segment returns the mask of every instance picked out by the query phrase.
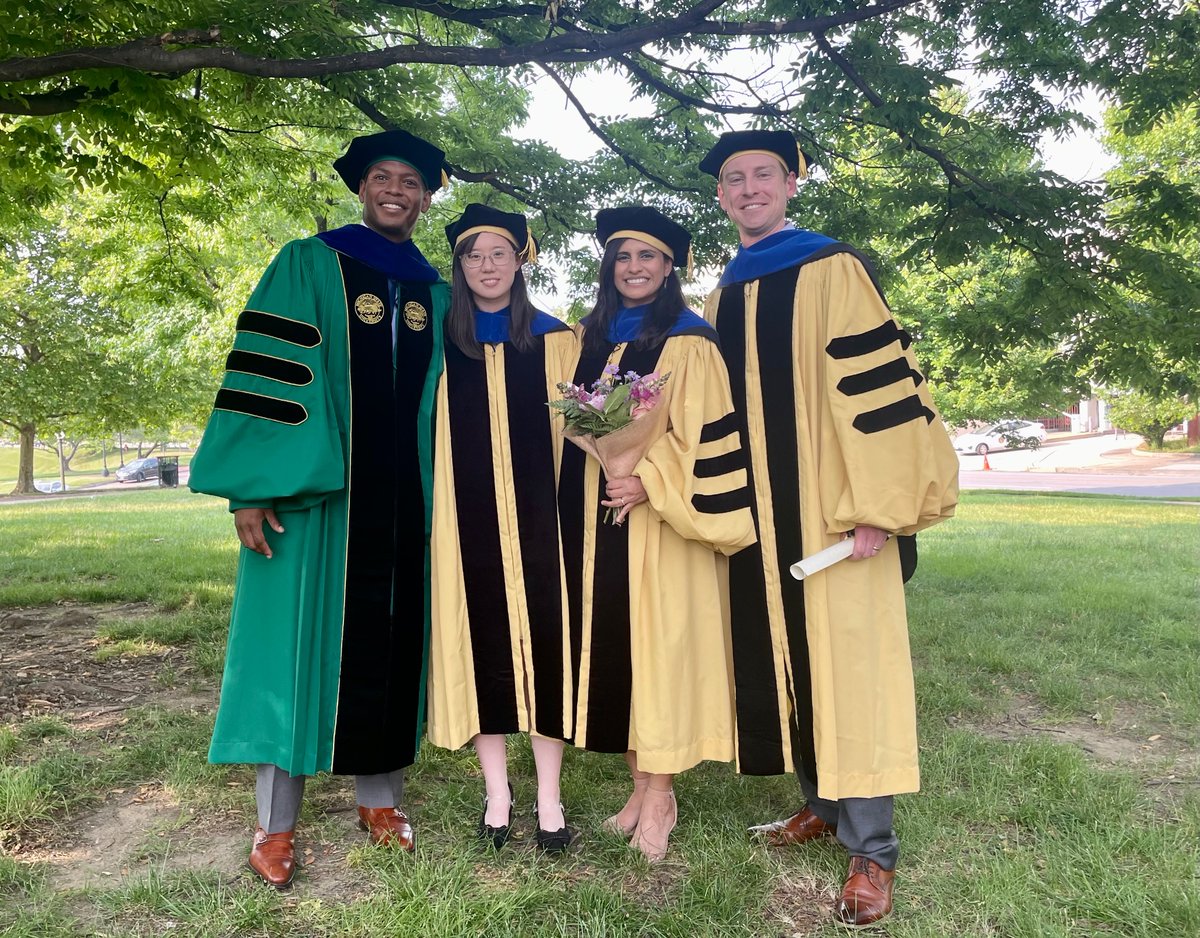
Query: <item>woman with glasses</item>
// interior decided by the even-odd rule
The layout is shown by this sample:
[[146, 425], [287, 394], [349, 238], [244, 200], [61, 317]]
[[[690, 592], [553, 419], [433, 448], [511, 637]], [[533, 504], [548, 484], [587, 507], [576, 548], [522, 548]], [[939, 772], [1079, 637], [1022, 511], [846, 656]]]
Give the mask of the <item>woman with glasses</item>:
[[520, 264], [535, 261], [536, 247], [524, 216], [472, 203], [446, 231], [453, 255], [451, 304], [445, 325], [446, 343], [436, 409], [433, 525], [431, 539], [432, 586], [428, 738], [436, 745], [455, 750], [473, 741], [486, 785], [477, 837], [499, 849], [511, 833], [513, 791], [508, 780], [506, 735], [529, 732], [537, 773], [537, 845], [548, 852], [563, 851], [573, 839], [560, 803], [559, 780], [564, 740], [571, 736], [571, 673], [567, 607], [555, 492], [562, 441], [547, 406], [578, 355], [576, 337], [565, 323], [531, 306]]
[[[619, 373], [668, 375], [656, 407], [639, 419], [659, 419], [663, 429], [628, 478], [606, 479], [599, 461], [570, 446], [562, 457], [559, 502], [574, 639], [578, 648], [574, 744], [589, 750], [624, 754], [632, 774], [634, 790], [623, 808], [604, 827], [625, 837], [652, 862], [663, 859], [677, 816], [672, 777], [704, 760], [730, 761], [734, 754], [730, 640], [719, 585], [727, 570], [726, 556], [754, 542], [746, 464], [734, 416], [729, 380], [713, 328], [686, 306], [677, 269], [689, 256], [691, 235], [680, 225], [650, 207], [602, 209], [596, 216], [597, 235], [604, 247], [596, 306], [582, 322], [582, 354], [571, 382], [588, 386], [614, 365]], [[617, 509], [620, 526], [604, 523], [606, 508]]]

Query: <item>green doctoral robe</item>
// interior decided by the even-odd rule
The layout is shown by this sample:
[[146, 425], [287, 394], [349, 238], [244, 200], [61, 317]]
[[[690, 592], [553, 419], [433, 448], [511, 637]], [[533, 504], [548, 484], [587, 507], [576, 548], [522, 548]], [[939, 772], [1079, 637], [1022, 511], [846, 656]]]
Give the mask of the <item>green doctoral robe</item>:
[[442, 329], [449, 289], [411, 243], [395, 245], [361, 225], [287, 244], [271, 263], [241, 316], [215, 408], [191, 467], [190, 488], [230, 499], [230, 507], [273, 507], [285, 532], [266, 531], [273, 558], [241, 548], [224, 680], [209, 758], [212, 762], [272, 763], [298, 776], [326, 770], [350, 775], [389, 772], [413, 763], [423, 720], [428, 636], [428, 546], [431, 482], [430, 435], [434, 391], [442, 360]]

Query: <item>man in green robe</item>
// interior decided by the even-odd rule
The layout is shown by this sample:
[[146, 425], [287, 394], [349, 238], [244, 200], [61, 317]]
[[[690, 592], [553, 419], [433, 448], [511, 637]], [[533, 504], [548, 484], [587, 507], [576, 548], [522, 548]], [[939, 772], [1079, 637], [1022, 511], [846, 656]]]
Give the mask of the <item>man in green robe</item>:
[[413, 830], [401, 809], [404, 769], [414, 761], [423, 718], [428, 627], [427, 561], [419, 561], [429, 540], [430, 426], [449, 288], [410, 240], [412, 231], [443, 181], [444, 152], [416, 136], [397, 130], [356, 138], [333, 166], [363, 205], [363, 222], [288, 243], [270, 265], [241, 315], [214, 410], [191, 467], [190, 488], [229, 499], [241, 549], [221, 698], [209, 757], [212, 762], [257, 764], [258, 823], [249, 866], [270, 885], [286, 887], [294, 876], [294, 833], [306, 776], [321, 771], [355, 775], [359, 821], [373, 842], [413, 849]]

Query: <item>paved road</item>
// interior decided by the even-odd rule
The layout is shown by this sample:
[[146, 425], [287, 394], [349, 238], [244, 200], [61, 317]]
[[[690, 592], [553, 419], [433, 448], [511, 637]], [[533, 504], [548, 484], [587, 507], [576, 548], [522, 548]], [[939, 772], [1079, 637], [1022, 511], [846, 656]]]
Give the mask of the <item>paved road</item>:
[[1037, 450], [1004, 451], [989, 454], [987, 461], [990, 468], [984, 470], [984, 457], [960, 454], [960, 484], [962, 488], [1073, 492], [1163, 498], [1200, 498], [1200, 457], [1184, 454], [1156, 455], [1136, 451], [1140, 438], [1128, 435], [1118, 439], [1111, 434], [1097, 436], [1052, 439]]
[[[991, 489], [1074, 492], [1164, 498], [1200, 498], [1200, 456], [1183, 454], [1158, 455], [1142, 454], [1134, 449], [1142, 440], [1132, 434], [1118, 438], [1109, 433], [1075, 437], [1056, 435], [1036, 450], [1019, 450], [992, 452], [987, 456], [988, 469], [983, 469], [984, 457], [971, 454], [959, 454], [960, 484], [964, 489]], [[76, 495], [158, 488], [157, 479], [141, 483], [119, 483], [114, 481], [53, 496], [58, 498]], [[188, 466], [180, 466], [180, 484], [186, 487]], [[23, 497], [10, 497], [15, 502]]]
[[993, 489], [1035, 491], [1053, 491], [1165, 498], [1200, 498], [1200, 466], [1189, 477], [1166, 470], [1133, 474], [1129, 473], [1063, 472], [1047, 473], [1029, 472], [977, 471], [960, 471], [960, 486], [964, 489]]

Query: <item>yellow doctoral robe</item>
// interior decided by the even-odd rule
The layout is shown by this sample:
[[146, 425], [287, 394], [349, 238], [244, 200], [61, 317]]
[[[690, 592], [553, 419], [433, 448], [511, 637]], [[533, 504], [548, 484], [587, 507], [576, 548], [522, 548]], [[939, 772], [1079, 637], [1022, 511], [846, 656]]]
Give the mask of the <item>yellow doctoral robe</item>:
[[569, 378], [577, 355], [575, 334], [565, 323], [539, 312], [533, 324], [534, 348], [522, 352], [506, 341], [484, 343], [484, 360], [471, 359], [448, 342], [437, 396], [433, 498], [431, 646], [427, 737], [438, 746], [457, 750], [478, 734], [528, 732], [564, 740], [572, 734], [572, 690], [567, 605], [556, 503], [557, 474], [563, 441], [548, 401], [560, 397], [556, 384]]
[[715, 290], [704, 313], [719, 333], [750, 458], [760, 545], [733, 558], [730, 575], [736, 682], [739, 771], [770, 775], [801, 768], [815, 781], [821, 798], [872, 797], [918, 790], [919, 778], [914, 692], [901, 567], [903, 541], [891, 538], [876, 558], [836, 564], [800, 583], [789, 576], [789, 564], [834, 544], [858, 524], [874, 525], [896, 535], [909, 535], [952, 515], [957, 499], [957, 458], [909, 347], [909, 337], [896, 324], [875, 282], [853, 248], [836, 244], [797, 264]]
[[576, 676], [575, 742], [579, 747], [604, 752], [636, 751], [641, 771], [676, 774], [704, 760], [730, 761], [733, 757], [733, 711], [728, 613], [720, 586], [726, 570], [726, 557], [754, 541], [741, 437], [734, 427], [728, 378], [713, 331], [696, 315], [686, 311], [674, 333], [653, 349], [637, 349], [624, 342], [606, 344], [607, 355], [581, 354], [573, 383], [591, 386], [609, 362], [628, 372], [670, 374], [656, 409], [640, 419], [661, 419], [665, 430], [634, 469], [650, 500], [633, 508], [622, 526], [604, 523], [604, 480], [600, 462], [570, 444], [564, 450], [559, 499], [570, 596]]

